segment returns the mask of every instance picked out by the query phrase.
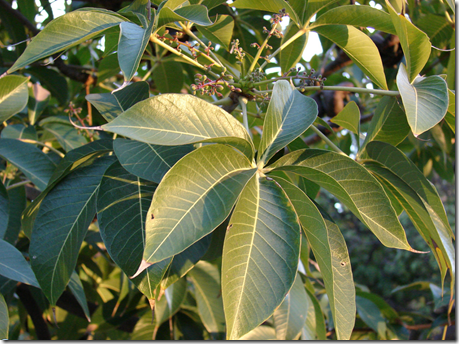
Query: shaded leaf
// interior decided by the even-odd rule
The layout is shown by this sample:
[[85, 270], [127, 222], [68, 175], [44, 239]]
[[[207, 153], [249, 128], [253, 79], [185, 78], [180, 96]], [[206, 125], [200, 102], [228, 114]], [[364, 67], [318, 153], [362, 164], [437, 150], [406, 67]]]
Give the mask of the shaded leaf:
[[5, 241], [0, 239], [0, 275], [1, 275], [10, 279], [16, 281], [31, 285], [35, 287], [40, 288], [35, 275], [31, 268], [29, 264], [25, 259], [22, 254], [17, 248]]
[[[324, 316], [321, 309], [319, 302], [313, 294], [307, 289], [306, 290], [309, 298], [313, 305], [314, 315], [314, 319], [310, 317], [312, 316], [309, 308], [308, 311], [308, 318], [307, 316], [305, 327], [309, 334], [314, 333], [314, 339], [317, 337], [318, 340], [326, 340], [326, 330]], [[311, 335], [308, 336], [312, 337]]]
[[9, 76], [5, 76], [0, 79], [0, 123], [4, 122], [12, 116], [24, 109], [27, 104], [28, 100], [28, 89], [27, 85], [28, 79], [22, 76], [14, 75]]
[[56, 166], [42, 151], [33, 145], [12, 139], [2, 139], [0, 141], [0, 155], [21, 170], [27, 178], [31, 180], [36, 185], [38, 189], [43, 190], [45, 189]]
[[37, 133], [34, 126], [25, 126], [22, 124], [12, 124], [5, 127], [3, 128], [1, 132], [1, 138], [16, 139], [29, 139], [37, 141], [38, 140]]
[[448, 89], [445, 81], [439, 76], [435, 75], [427, 77], [417, 76], [411, 84], [409, 81], [405, 66], [401, 63], [399, 69], [397, 76], [397, 84], [403, 103], [406, 113], [407, 119], [413, 133], [416, 137], [433, 127], [443, 119], [448, 109]]
[[89, 323], [90, 322], [91, 322], [89, 309], [85, 293], [83, 287], [82, 283], [78, 275], [75, 271], [73, 271], [70, 278], [68, 286], [75, 298], [82, 308], [86, 317]]
[[223, 249], [222, 274], [222, 291], [227, 329], [227, 339], [231, 340], [238, 339], [258, 326], [271, 316], [274, 311], [282, 302], [293, 284], [296, 274], [300, 250], [300, 230], [296, 215], [289, 200], [282, 190], [275, 182], [260, 178], [257, 173], [247, 184], [241, 194], [231, 217]]
[[36, 121], [39, 117], [48, 104], [50, 95], [51, 93], [39, 84], [33, 84], [29, 92], [28, 113], [29, 121], [31, 125], [34, 125]]
[[358, 136], [360, 135], [360, 111], [358, 105], [354, 101], [350, 101], [352, 102], [347, 103], [343, 110], [339, 112], [336, 116], [329, 120], [330, 121], [352, 132]]
[[77, 170], [66, 177], [50, 191], [46, 195], [42, 202], [35, 221], [31, 237], [30, 250], [32, 268], [38, 277], [41, 288], [51, 304], [55, 305], [66, 286], [76, 265], [78, 253], [88, 228], [96, 212], [96, 197], [103, 174], [109, 165], [113, 162], [113, 158], [108, 157], [99, 159], [91, 165]]
[[379, 309], [371, 300], [358, 296], [356, 297], [357, 307], [357, 311], [361, 319], [371, 328], [378, 334], [378, 339], [382, 340], [386, 340], [388, 339], [386, 334], [387, 328], [386, 322], [382, 314]]
[[64, 105], [68, 100], [69, 94], [67, 82], [66, 78], [60, 74], [55, 70], [44, 67], [29, 67], [25, 72], [35, 77], [39, 80], [41, 85], [48, 89], [51, 93], [51, 95], [57, 99], [60, 105]]
[[[300, 60], [302, 56], [307, 43], [308, 36], [308, 32], [307, 32], [288, 45], [280, 52], [279, 57], [279, 61], [281, 69], [283, 73], [287, 72], [290, 68], [294, 68]], [[299, 28], [292, 22], [287, 28], [285, 33], [282, 38], [281, 45], [287, 41], [294, 35], [299, 31]]]
[[174, 315], [179, 309], [185, 299], [186, 295], [186, 291], [187, 283], [185, 278], [183, 278], [178, 281], [169, 287], [164, 291], [164, 294], [159, 301], [156, 301], [155, 308], [155, 318], [156, 322], [155, 326], [158, 327], [165, 321]]
[[208, 26], [213, 24], [210, 20], [208, 16], [208, 11], [206, 7], [201, 5], [190, 5], [188, 6], [184, 6], [174, 10], [168, 7], [163, 7], [159, 12], [157, 18], [157, 27], [159, 28], [168, 24], [178, 21], [190, 21], [198, 25], [204, 26]]
[[167, 61], [156, 61], [157, 64], [152, 74], [153, 79], [158, 90], [162, 93], [179, 93], [182, 89], [184, 81], [184, 77], [182, 65], [181, 63], [174, 61]]
[[445, 121], [453, 132], [454, 134], [455, 132], [455, 94], [452, 90], [448, 90], [449, 102], [448, 109], [444, 119], [445, 119]]
[[210, 41], [215, 44], [219, 44], [227, 50], [229, 50], [229, 46], [231, 41], [232, 36], [234, 27], [234, 21], [231, 15], [220, 15], [217, 19], [213, 25], [205, 27], [197, 25], [196, 27], [198, 31]]
[[270, 12], [277, 13], [284, 8], [289, 15], [289, 16], [293, 21], [299, 25], [301, 24], [297, 14], [286, 0], [238, 0], [231, 5], [237, 8], [243, 8], [252, 9]]
[[88, 142], [84, 136], [79, 134], [77, 130], [73, 126], [65, 124], [57, 123], [48, 123], [42, 126], [44, 129], [54, 135], [57, 140], [63, 149], [67, 152], [75, 149], [80, 147], [84, 145]]
[[406, 235], [383, 189], [379, 183], [366, 169], [349, 157], [331, 151], [312, 149], [295, 151], [283, 157], [269, 167], [273, 169], [292, 172], [300, 175], [323, 187], [333, 194], [355, 214], [378, 238], [384, 245], [388, 247], [412, 250], [406, 239]]
[[250, 341], [261, 341], [272, 340], [276, 340], [276, 333], [275, 329], [269, 326], [265, 325], [262, 325], [257, 327], [243, 336], [239, 338], [239, 340]]
[[0, 293], [0, 339], [3, 340], [8, 339], [9, 325], [9, 321], [8, 306], [5, 301], [4, 297]]
[[372, 40], [365, 34], [353, 26], [347, 25], [326, 25], [314, 28], [314, 31], [330, 40], [340, 47], [359, 68], [378, 86], [383, 89], [387, 89], [387, 85], [381, 58], [378, 49]]
[[9, 217], [9, 208], [10, 210], [8, 193], [5, 187], [1, 182], [0, 185], [0, 239], [3, 239], [6, 233], [8, 225]]

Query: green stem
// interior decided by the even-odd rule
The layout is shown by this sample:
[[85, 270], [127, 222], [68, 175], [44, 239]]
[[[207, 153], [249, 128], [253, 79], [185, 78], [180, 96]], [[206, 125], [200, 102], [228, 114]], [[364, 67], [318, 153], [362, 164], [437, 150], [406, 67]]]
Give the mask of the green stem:
[[311, 125], [310, 128], [320, 137], [336, 152], [343, 155], [348, 156], [339, 148], [325, 135], [316, 127], [313, 125]]
[[239, 103], [242, 109], [243, 117], [243, 124], [247, 131], [250, 137], [252, 138], [252, 136], [251, 132], [249, 128], [247, 110], [247, 98], [243, 97], [238, 97]]
[[26, 181], [19, 182], [6, 187], [6, 190], [10, 190], [30, 183], [32, 182], [29, 180], [24, 180]]
[[[258, 50], [249, 69], [247, 74], [248, 74], [252, 73], [255, 68], [256, 64], [258, 61], [260, 57], [263, 50], [267, 44], [268, 41], [274, 32], [277, 26], [278, 25], [274, 24], [271, 30], [259, 49]], [[260, 70], [262, 69], [260, 66]]]
[[[307, 30], [306, 29], [302, 29], [299, 31], [288, 40], [284, 43], [274, 52], [269, 56], [268, 57], [266, 61], [261, 65], [259, 69], [262, 70], [263, 70], [265, 66], [269, 63], [270, 60], [274, 57], [287, 46], [293, 42], [295, 40], [307, 32]], [[255, 59], [254, 62], [256, 61]]]
[[[380, 95], [391, 96], [399, 96], [400, 93], [397, 91], [382, 90], [378, 89], [373, 89], [354, 87], [332, 86], [322, 86], [324, 87], [316, 86], [304, 86], [302, 87], [295, 87], [299, 90], [325, 90], [342, 91], [346, 91], [354, 93], [367, 93]], [[251, 91], [258, 94], [271, 93], [273, 90], [260, 91], [255, 90]], [[261, 81], [263, 82], [258, 82], [253, 84], [253, 86], [257, 86], [261, 84], [265, 84], [269, 82]]]
[[226, 97], [211, 103], [211, 104], [216, 105], [230, 105], [234, 102], [233, 101], [231, 98], [227, 97]]
[[51, 146], [50, 146], [46, 144], [35, 140], [27, 139], [19, 139], [20, 141], [28, 143], [37, 144], [47, 148], [52, 151], [59, 155], [62, 158], [66, 155], [64, 154]]

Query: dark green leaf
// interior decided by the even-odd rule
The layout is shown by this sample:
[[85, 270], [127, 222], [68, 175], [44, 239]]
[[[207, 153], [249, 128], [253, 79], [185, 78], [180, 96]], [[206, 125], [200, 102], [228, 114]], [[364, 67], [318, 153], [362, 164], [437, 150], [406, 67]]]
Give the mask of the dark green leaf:
[[5, 187], [1, 182], [0, 184], [0, 239], [3, 239], [6, 233], [8, 225], [9, 217], [9, 208], [10, 210], [9, 202], [8, 193]]
[[0, 239], [0, 275], [16, 281], [31, 285], [38, 288], [40, 287], [34, 274], [28, 262], [26, 261], [21, 252], [12, 245], [5, 241]]
[[82, 308], [86, 317], [89, 323], [90, 322], [91, 322], [89, 309], [82, 283], [78, 275], [75, 271], [73, 271], [70, 278], [68, 286], [75, 298]]
[[152, 74], [156, 86], [160, 93], [179, 93], [182, 89], [184, 81], [184, 74], [182, 64], [178, 62], [165, 60], [166, 61], [156, 61], [157, 64]]
[[[294, 68], [300, 60], [302, 56], [307, 43], [308, 33], [306, 33], [298, 38], [294, 41], [288, 45], [280, 52], [279, 57], [279, 61], [281, 69], [283, 73], [287, 72], [290, 68]], [[287, 28], [285, 33], [282, 38], [281, 45], [287, 41], [294, 35], [299, 31], [299, 28], [292, 22]]]
[[4, 128], [1, 132], [1, 138], [14, 139], [29, 139], [37, 141], [38, 140], [37, 133], [34, 126], [25, 126], [22, 124], [12, 124]]
[[41, 85], [48, 89], [51, 93], [53, 97], [57, 99], [60, 105], [64, 104], [68, 101], [69, 93], [68, 88], [67, 81], [64, 76], [63, 76], [56, 71], [45, 67], [29, 67], [25, 72], [35, 77], [40, 81]]
[[0, 338], [2, 341], [6, 339], [8, 339], [9, 325], [9, 317], [8, 306], [5, 301], [4, 297], [0, 293]]
[[57, 140], [63, 149], [67, 152], [78, 148], [84, 145], [88, 142], [84, 136], [79, 134], [77, 130], [73, 126], [65, 124], [57, 123], [50, 123], [42, 126], [44, 129], [54, 135]]
[[356, 297], [357, 307], [357, 311], [361, 319], [371, 328], [378, 334], [378, 339], [382, 340], [386, 340], [388, 339], [386, 334], [387, 328], [386, 322], [379, 309], [371, 300], [358, 296]]
[[168, 24], [178, 21], [190, 21], [198, 25], [204, 26], [208, 26], [213, 24], [210, 20], [208, 16], [208, 11], [206, 7], [201, 5], [191, 5], [187, 6], [184, 6], [177, 9], [173, 10], [168, 7], [163, 7], [159, 12], [157, 18], [157, 27], [159, 28]]
[[270, 12], [277, 13], [284, 8], [289, 15], [289, 16], [293, 21], [299, 25], [301, 25], [298, 15], [293, 9], [287, 1], [283, 0], [238, 0], [231, 5], [235, 6], [237, 8], [243, 8], [252, 9]]
[[215, 44], [219, 44], [227, 50], [229, 50], [229, 45], [230, 45], [234, 27], [234, 21], [231, 15], [220, 15], [217, 19], [213, 25], [205, 27], [201, 26], [196, 26], [199, 32], [204, 36], [210, 41]]

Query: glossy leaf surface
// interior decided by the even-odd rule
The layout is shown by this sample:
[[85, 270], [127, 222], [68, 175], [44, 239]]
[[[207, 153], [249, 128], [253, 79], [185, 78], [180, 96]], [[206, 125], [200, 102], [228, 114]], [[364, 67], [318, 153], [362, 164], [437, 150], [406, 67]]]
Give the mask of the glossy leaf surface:
[[22, 76], [14, 75], [9, 76], [5, 76], [0, 79], [0, 122], [2, 123], [8, 119], [15, 114], [19, 112], [24, 109], [27, 104], [28, 100], [28, 89], [27, 85], [28, 79]]
[[1, 275], [10, 279], [16, 281], [31, 285], [35, 287], [40, 288], [34, 273], [31, 268], [29, 264], [25, 259], [22, 254], [17, 248], [5, 241], [0, 239], [0, 275]]

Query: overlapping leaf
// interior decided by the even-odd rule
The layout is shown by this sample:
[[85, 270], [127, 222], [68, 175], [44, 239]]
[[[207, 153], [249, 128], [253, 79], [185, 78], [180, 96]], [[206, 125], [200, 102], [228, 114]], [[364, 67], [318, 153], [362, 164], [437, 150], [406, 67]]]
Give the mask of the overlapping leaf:
[[2, 123], [8, 119], [15, 114], [19, 112], [24, 109], [27, 104], [28, 100], [28, 90], [27, 83], [29, 79], [22, 76], [14, 75], [6, 76], [0, 79], [0, 123]]
[[66, 286], [76, 265], [79, 250], [90, 223], [93, 219], [96, 212], [96, 197], [103, 174], [113, 160], [112, 156], [99, 159], [89, 166], [78, 169], [64, 179], [48, 193], [42, 202], [35, 221], [31, 237], [30, 252], [32, 267], [37, 276], [41, 288], [51, 304], [55, 305]]
[[243, 188], [246, 183], [255, 172], [247, 158], [239, 154], [232, 148], [222, 145], [210, 145], [201, 148], [189, 154], [181, 160], [166, 174], [154, 195], [146, 220], [146, 245], [143, 258], [150, 263], [154, 263], [177, 254], [184, 250], [192, 244], [209, 233], [225, 220]]
[[330, 120], [331, 122], [335, 123], [359, 136], [360, 132], [360, 111], [358, 105], [354, 101], [350, 101], [343, 109], [343, 110]]
[[191, 95], [175, 94], [164, 94], [137, 103], [111, 122], [102, 126], [103, 129], [143, 142], [152, 144], [173, 146], [201, 142], [217, 142], [232, 145], [251, 158], [253, 154], [253, 150], [248, 133], [240, 122], [222, 109], [205, 101]]
[[29, 99], [28, 110], [29, 121], [32, 126], [36, 121], [39, 117], [48, 104], [50, 95], [51, 93], [39, 84], [34, 84], [29, 91], [29, 95], [30, 95]]
[[114, 12], [106, 10], [85, 8], [84, 10], [79, 10], [68, 13], [55, 19], [51, 22], [36, 36], [32, 40], [24, 52], [8, 71], [10, 74], [17, 70], [43, 58], [72, 47], [81, 43], [99, 34], [103, 31], [111, 27], [118, 25], [122, 22], [126, 21], [126, 19]]
[[31, 285], [38, 288], [40, 287], [37, 281], [36, 277], [29, 264], [25, 259], [22, 254], [17, 248], [5, 241], [0, 239], [0, 275], [1, 275], [10, 279], [16, 281]]
[[157, 61], [157, 64], [153, 71], [152, 76], [156, 86], [160, 93], [179, 93], [182, 89], [184, 81], [184, 73], [182, 63], [176, 61], [165, 59], [160, 60], [162, 61]]
[[303, 133], [314, 121], [317, 116], [318, 111], [316, 102], [310, 98], [303, 95], [292, 87], [288, 81], [280, 80], [275, 83], [271, 99], [266, 114], [263, 133], [258, 151], [260, 157], [259, 161], [266, 163], [274, 154]]
[[283, 179], [275, 177], [275, 179], [281, 186], [287, 194], [295, 209], [298, 215], [300, 222], [317, 261], [324, 281], [333, 317], [333, 319], [338, 339], [349, 339], [353, 329], [355, 320], [355, 290], [347, 247], [343, 237], [336, 224], [324, 218], [311, 200], [299, 188]]
[[243, 8], [252, 9], [270, 12], [276, 13], [283, 9], [285, 9], [289, 16], [293, 21], [299, 25], [301, 25], [298, 15], [288, 2], [284, 0], [238, 0], [232, 5], [238, 8]]
[[231, 340], [238, 339], [265, 321], [282, 302], [293, 284], [296, 274], [300, 250], [300, 230], [296, 215], [289, 200], [281, 188], [273, 181], [255, 175], [247, 184], [240, 196], [230, 220], [223, 250], [222, 275], [222, 291], [227, 329], [227, 338]]
[[205, 27], [201, 26], [196, 26], [199, 32], [203, 35], [210, 41], [214, 43], [219, 44], [228, 50], [231, 41], [234, 25], [234, 21], [231, 15], [220, 15], [217, 19], [213, 25]]
[[378, 181], [363, 167], [350, 158], [334, 152], [314, 149], [308, 149], [295, 151], [283, 157], [269, 167], [281, 171], [290, 171], [300, 175], [323, 187], [332, 193], [356, 215], [378, 238], [385, 246], [389, 247], [412, 250], [406, 239], [406, 235], [391, 205], [390, 201]]
[[[307, 32], [288, 45], [280, 52], [279, 57], [279, 61], [282, 73], [288, 72], [289, 68], [294, 68], [300, 60], [302, 56], [307, 43], [308, 36], [308, 32]], [[282, 38], [281, 44], [286, 42], [294, 35], [299, 31], [298, 27], [292, 22], [287, 28], [285, 33]]]
[[208, 11], [206, 7], [202, 5], [188, 5], [190, 6], [185, 6], [172, 10], [171, 8], [164, 6], [159, 12], [157, 18], [157, 27], [159, 28], [168, 24], [175, 22], [186, 21], [190, 21], [198, 25], [205, 26], [209, 26], [213, 24], [210, 20], [208, 16]]
[[156, 302], [155, 309], [155, 314], [156, 322], [155, 326], [158, 327], [165, 321], [171, 317], [178, 311], [186, 296], [187, 283], [185, 278], [178, 281], [165, 290], [164, 294], [159, 301]]
[[73, 271], [70, 278], [68, 286], [80, 306], [81, 306], [88, 321], [91, 322], [89, 309], [85, 293], [83, 287], [82, 283], [78, 275], [75, 271]]

